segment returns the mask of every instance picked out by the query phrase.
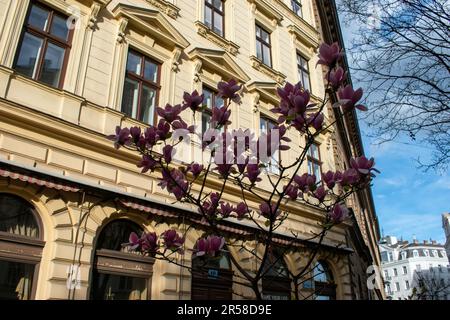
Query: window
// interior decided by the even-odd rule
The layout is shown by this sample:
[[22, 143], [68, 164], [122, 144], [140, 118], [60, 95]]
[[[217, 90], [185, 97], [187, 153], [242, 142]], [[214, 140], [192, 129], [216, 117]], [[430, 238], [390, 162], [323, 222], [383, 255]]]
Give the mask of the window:
[[437, 250], [432, 250], [432, 256], [434, 257], [438, 257], [438, 253]]
[[14, 68], [18, 73], [57, 88], [62, 88], [71, 44], [73, 31], [68, 29], [66, 17], [53, 10], [36, 3], [32, 3], [29, 10], [24, 27], [21, 40], [20, 48], [15, 59]]
[[[280, 150], [275, 151], [272, 155], [269, 154], [269, 150], [267, 150], [267, 157], [270, 157], [270, 161], [268, 164], [268, 170], [271, 172], [276, 174], [279, 173], [279, 168], [278, 166], [280, 158]], [[260, 118], [260, 134], [269, 134], [271, 130], [275, 128], [278, 125], [273, 121], [268, 119], [262, 116]], [[269, 144], [272, 142], [268, 141], [267, 143], [269, 147]]]
[[256, 54], [257, 58], [261, 60], [264, 64], [270, 67], [272, 67], [271, 49], [270, 38], [270, 33], [258, 25], [256, 25]]
[[232, 278], [233, 274], [231, 268], [230, 258], [228, 252], [224, 252], [221, 257], [205, 260], [204, 257], [200, 257], [194, 256], [192, 260], [192, 264], [191, 297], [192, 300], [232, 300]]
[[129, 220], [119, 219], [111, 222], [104, 227], [99, 236], [96, 245], [96, 250], [91, 288], [91, 299], [98, 300], [145, 300], [150, 298], [151, 278], [152, 274], [153, 258], [142, 256], [134, 252], [129, 252], [127, 247], [121, 245], [128, 242], [130, 233], [134, 232], [140, 235], [143, 231], [139, 226]]
[[314, 280], [315, 296], [315, 300], [336, 300], [336, 286], [334, 283], [333, 277], [327, 264], [324, 262], [318, 261], [314, 268]]
[[0, 300], [29, 300], [34, 298], [36, 286], [37, 274], [44, 244], [42, 240], [43, 236], [37, 214], [29, 203], [18, 197], [8, 194], [0, 194], [0, 296]]
[[302, 17], [302, 6], [300, 0], [291, 0], [291, 3], [292, 11], [299, 16]]
[[398, 276], [398, 273], [396, 268], [393, 269], [394, 275], [394, 276]]
[[209, 128], [210, 130], [211, 123], [212, 111], [213, 107], [215, 107], [220, 108], [224, 106], [224, 100], [220, 97], [218, 97], [216, 92], [206, 87], [203, 87], [204, 101], [204, 105], [205, 103], [206, 107], [202, 114], [202, 131], [203, 135]]
[[393, 254], [394, 253], [390, 252], [388, 254], [388, 261], [393, 261]]
[[408, 280], [406, 280], [405, 283], [405, 289], [408, 290], [410, 289], [410, 285]]
[[308, 62], [308, 60], [298, 53], [297, 54], [297, 63], [298, 73], [299, 79], [303, 86], [305, 90], [307, 90], [311, 93], [310, 76]]
[[413, 257], [418, 257], [419, 255], [417, 250], [413, 250]]
[[384, 270], [384, 274], [386, 280], [387, 278], [388, 280], [389, 274], [388, 270]]
[[290, 300], [291, 296], [291, 283], [287, 267], [285, 264], [282, 254], [273, 250], [273, 252], [269, 253], [268, 257], [265, 262], [263, 270], [262, 287], [262, 294], [264, 300]]
[[[308, 171], [309, 174], [314, 174], [319, 182], [321, 181], [321, 163], [320, 156], [319, 145], [314, 143], [309, 148], [307, 153]], [[391, 252], [390, 255], [391, 257]]]
[[156, 124], [155, 107], [157, 105], [160, 87], [159, 83], [160, 75], [160, 65], [147, 57], [131, 49], [128, 54], [122, 104], [122, 112], [123, 112], [130, 117], [149, 124]]
[[400, 291], [400, 286], [399, 282], [397, 282], [395, 283], [396, 287], [396, 291]]
[[406, 275], [407, 273], [407, 267], [405, 266], [403, 266], [403, 274]]
[[429, 255], [429, 251], [428, 250], [424, 250], [424, 254], [427, 258]]
[[223, 37], [224, 35], [224, 0], [205, 0], [205, 25], [209, 28], [214, 32]]
[[403, 251], [401, 254], [402, 259], [406, 259], [407, 257], [407, 253]]

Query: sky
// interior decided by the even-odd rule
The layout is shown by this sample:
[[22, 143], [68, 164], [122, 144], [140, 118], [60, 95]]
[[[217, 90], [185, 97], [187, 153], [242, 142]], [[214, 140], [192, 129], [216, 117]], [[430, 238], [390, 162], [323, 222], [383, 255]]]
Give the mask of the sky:
[[[445, 237], [442, 225], [442, 213], [450, 211], [450, 173], [438, 173], [431, 171], [426, 172], [418, 168], [417, 159], [426, 160], [429, 156], [431, 150], [425, 146], [399, 141], [389, 142], [379, 145], [374, 138], [368, 136], [369, 130], [364, 121], [360, 120], [361, 131], [366, 157], [375, 157], [376, 167], [382, 172], [374, 181], [373, 194], [376, 210], [380, 223], [381, 232], [385, 235], [391, 235], [411, 241], [415, 236], [419, 241], [432, 239], [445, 244]], [[358, 35], [358, 27], [354, 25], [348, 26], [343, 23], [341, 18], [342, 31], [346, 47], [350, 47], [351, 40]], [[358, 84], [353, 77], [353, 85], [358, 88]]]

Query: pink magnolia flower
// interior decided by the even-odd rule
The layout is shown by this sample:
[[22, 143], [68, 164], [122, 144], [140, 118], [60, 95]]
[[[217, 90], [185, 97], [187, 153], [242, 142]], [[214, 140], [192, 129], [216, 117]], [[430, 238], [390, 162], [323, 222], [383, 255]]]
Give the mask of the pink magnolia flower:
[[[158, 137], [157, 134], [157, 129], [153, 126], [151, 126], [147, 128], [144, 133], [144, 137], [145, 141], [148, 146], [152, 147], [155, 145], [156, 145]], [[169, 129], [170, 131], [170, 128]]]
[[261, 172], [259, 167], [258, 164], [248, 164], [247, 167], [247, 172], [245, 173], [245, 177], [247, 177], [250, 181], [253, 184], [262, 180], [259, 176]]
[[229, 217], [232, 212], [236, 210], [234, 208], [231, 204], [223, 202], [220, 205], [220, 209], [219, 211], [222, 217]]
[[122, 129], [119, 125], [118, 127], [117, 125], [115, 134], [107, 136], [108, 139], [114, 141], [114, 145], [116, 149], [118, 149], [122, 146], [131, 144], [130, 130], [128, 128], [124, 128]]
[[360, 177], [357, 170], [351, 168], [343, 172], [339, 182], [343, 186], [351, 186], [359, 183], [360, 179]]
[[209, 216], [215, 217], [217, 213], [217, 209], [219, 205], [220, 196], [218, 192], [214, 192], [210, 194], [209, 199], [205, 200], [202, 205], [202, 206], [201, 210], [199, 207], [198, 211], [201, 215], [203, 213], [202, 212]]
[[175, 230], [171, 229], [162, 233], [161, 236], [164, 241], [164, 246], [168, 249], [174, 252], [177, 251], [182, 251], [182, 247], [184, 243], [185, 239], [178, 234]]
[[331, 68], [335, 65], [337, 61], [343, 57], [343, 53], [338, 43], [336, 42], [331, 45], [325, 44], [327, 43], [322, 43], [319, 49], [319, 59], [317, 63], [318, 64], [326, 65], [327, 66]]
[[371, 173], [371, 171], [375, 171], [379, 173], [379, 171], [375, 168], [374, 167], [374, 158], [367, 159], [364, 155], [359, 157], [350, 159], [350, 163], [351, 167], [356, 170], [361, 174], [363, 175], [367, 175]]
[[204, 94], [199, 95], [198, 91], [194, 90], [191, 95], [185, 91], [183, 96], [184, 102], [184, 107], [189, 108], [194, 112], [198, 111], [202, 105], [202, 104], [204, 100]]
[[329, 214], [332, 222], [336, 224], [340, 223], [345, 220], [348, 216], [349, 210], [344, 206], [340, 204], [336, 204], [333, 208]]
[[128, 130], [130, 130], [130, 133], [133, 143], [138, 144], [141, 138], [141, 128], [136, 126], [134, 127], [132, 127]]
[[135, 232], [132, 232], [129, 237], [129, 243], [123, 244], [123, 246], [128, 246], [131, 250], [135, 250], [141, 246], [142, 240]]
[[163, 147], [163, 156], [164, 160], [166, 163], [170, 163], [172, 160], [172, 158], [175, 153], [175, 151], [172, 145], [167, 145]]
[[163, 189], [167, 188], [169, 192], [174, 194], [177, 200], [181, 200], [186, 193], [188, 189], [188, 183], [185, 178], [184, 174], [178, 169], [175, 168], [170, 171], [170, 174], [165, 170], [162, 171], [162, 176], [158, 185]]
[[316, 189], [317, 190], [313, 192], [313, 196], [321, 202], [323, 202], [327, 194], [327, 193], [324, 187], [322, 186], [320, 186]]
[[344, 112], [350, 110], [354, 108], [356, 108], [362, 111], [368, 111], [367, 107], [361, 104], [357, 104], [358, 101], [362, 98], [363, 92], [362, 88], [358, 88], [355, 92], [350, 84], [345, 87], [338, 90], [338, 94], [339, 100], [338, 104], [342, 106]]
[[187, 167], [187, 171], [192, 173], [192, 174], [194, 177], [198, 177], [200, 175], [204, 168], [204, 166], [197, 163], [192, 163]]
[[240, 97], [237, 93], [242, 87], [242, 85], [238, 85], [236, 80], [232, 79], [227, 82], [219, 82], [218, 85], [218, 96], [224, 99], [230, 99], [234, 102], [236, 103], [240, 103], [241, 98]]
[[342, 175], [339, 171], [336, 171], [336, 173], [334, 173], [331, 171], [327, 171], [326, 173], [322, 175], [323, 180], [329, 189], [333, 189], [337, 181], [338, 181], [341, 179]]
[[181, 119], [177, 120], [176, 119], [173, 123], [172, 121], [172, 127], [174, 130], [178, 130], [181, 129], [186, 130], [190, 133], [194, 133], [195, 131], [195, 125], [188, 126], [188, 124], [184, 121]]
[[159, 107], [156, 108], [157, 114], [168, 122], [171, 123], [176, 120], [181, 120], [180, 115], [179, 117], [180, 113], [187, 107], [185, 107], [179, 104], [174, 106], [171, 105], [167, 103], [164, 109]]
[[315, 175], [311, 175], [307, 173], [306, 173], [301, 176], [297, 176], [299, 175], [294, 176], [294, 181], [302, 192], [306, 192], [307, 190], [314, 191], [316, 188], [316, 179], [317, 179]]
[[299, 194], [299, 190], [298, 186], [293, 185], [295, 184], [292, 184], [284, 186], [284, 191], [287, 196], [292, 200], [296, 200], [297, 199]]
[[164, 119], [160, 119], [160, 120], [156, 129], [156, 138], [159, 140], [165, 140], [171, 137], [170, 129], [170, 124], [166, 121]]
[[158, 162], [150, 155], [145, 154], [137, 165], [138, 168], [142, 168], [142, 169], [141, 173], [145, 173], [149, 171], [149, 169], [152, 173], [158, 164]]
[[234, 211], [236, 213], [237, 217], [239, 220], [243, 219], [245, 215], [249, 212], [249, 208], [248, 207], [245, 203], [246, 202], [242, 202], [238, 204]]
[[197, 256], [203, 256], [207, 255], [211, 257], [215, 257], [220, 253], [223, 248], [225, 244], [225, 240], [223, 237], [212, 235], [211, 235], [206, 238], [202, 238], [198, 239], [194, 247], [194, 254]]
[[231, 124], [229, 120], [230, 116], [231, 116], [231, 112], [228, 108], [222, 107], [221, 108], [217, 107], [213, 107], [212, 109], [212, 113], [211, 122], [213, 128], [220, 127]]
[[325, 118], [323, 113], [314, 113], [310, 115], [307, 121], [307, 123], [317, 130], [318, 131], [322, 129], [322, 126]]
[[335, 70], [331, 70], [329, 74], [328, 75], [328, 81], [331, 86], [335, 89], [337, 89], [345, 80], [347, 76], [347, 74], [342, 67], [339, 67]]
[[269, 207], [269, 205], [267, 202], [263, 202], [259, 207], [261, 215], [268, 219], [273, 219], [279, 216], [281, 212], [279, 209], [276, 209], [276, 203], [272, 203]]
[[158, 239], [158, 237], [155, 232], [151, 232], [149, 233], [144, 233], [141, 238], [141, 242], [142, 244], [141, 246], [143, 251], [152, 252], [156, 252], [159, 246]]

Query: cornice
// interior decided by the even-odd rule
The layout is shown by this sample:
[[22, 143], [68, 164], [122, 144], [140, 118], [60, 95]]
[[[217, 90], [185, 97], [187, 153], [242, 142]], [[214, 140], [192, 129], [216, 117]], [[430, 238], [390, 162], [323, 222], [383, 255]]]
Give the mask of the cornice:
[[176, 19], [179, 15], [180, 8], [166, 0], [146, 0], [148, 3], [159, 9], [170, 17], [174, 19]]
[[266, 75], [275, 81], [280, 85], [282, 85], [285, 83], [286, 75], [268, 66], [255, 56], [251, 55], [253, 56], [250, 56], [250, 60], [253, 68], [254, 68], [262, 73]]
[[283, 20], [283, 16], [276, 7], [275, 7], [265, 0], [246, 0], [251, 4], [251, 8], [254, 13], [257, 10], [267, 17], [272, 21], [274, 25], [280, 24]]
[[203, 37], [214, 43], [229, 53], [235, 56], [238, 54], [239, 50], [240, 47], [232, 41], [228, 40], [214, 32], [203, 23], [201, 21], [200, 21], [193, 22], [197, 29], [197, 33]]

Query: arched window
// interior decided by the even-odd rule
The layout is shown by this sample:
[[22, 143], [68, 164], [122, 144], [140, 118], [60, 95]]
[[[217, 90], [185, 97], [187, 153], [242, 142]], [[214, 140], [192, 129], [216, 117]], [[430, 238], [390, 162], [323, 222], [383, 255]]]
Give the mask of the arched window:
[[336, 300], [336, 286], [334, 282], [332, 274], [328, 266], [325, 262], [320, 261], [316, 263], [313, 273], [314, 275], [314, 280], [315, 300]]
[[33, 299], [35, 295], [37, 276], [42, 255], [42, 251], [44, 244], [41, 225], [37, 214], [31, 204], [19, 197], [9, 194], [2, 193], [0, 196], [0, 300], [26, 300]]
[[123, 243], [127, 243], [131, 232], [141, 235], [144, 231], [136, 224], [127, 220], [120, 219], [112, 221], [103, 228], [97, 240], [91, 289], [91, 299], [100, 300], [145, 300], [150, 298], [152, 270], [154, 259], [140, 255], [134, 252], [130, 252], [127, 247], [122, 246]]
[[232, 300], [232, 273], [229, 253], [225, 250], [220, 257], [206, 259], [202, 257], [193, 256], [192, 261], [191, 300]]
[[288, 269], [284, 261], [282, 254], [273, 249], [273, 252], [269, 254], [264, 266], [263, 271], [264, 274], [262, 279], [263, 299], [266, 300], [290, 300], [291, 296], [291, 281], [289, 277]]

